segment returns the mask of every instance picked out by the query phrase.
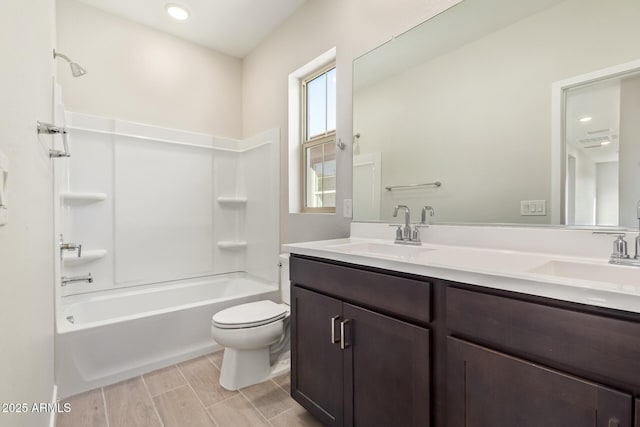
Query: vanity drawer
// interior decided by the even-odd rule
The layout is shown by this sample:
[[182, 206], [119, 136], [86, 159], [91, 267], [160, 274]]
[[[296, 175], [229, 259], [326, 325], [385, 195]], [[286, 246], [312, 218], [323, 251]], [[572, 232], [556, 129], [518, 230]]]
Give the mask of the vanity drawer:
[[493, 345], [499, 349], [575, 372], [593, 374], [599, 380], [612, 379], [635, 387], [640, 386], [640, 323], [555, 307], [451, 287], [446, 288], [446, 324], [451, 333], [487, 345]]
[[383, 313], [404, 319], [412, 320], [421, 323], [428, 323], [431, 319], [431, 284], [426, 281], [366, 270], [310, 259], [292, 256], [290, 263], [290, 276], [292, 284], [323, 293]]

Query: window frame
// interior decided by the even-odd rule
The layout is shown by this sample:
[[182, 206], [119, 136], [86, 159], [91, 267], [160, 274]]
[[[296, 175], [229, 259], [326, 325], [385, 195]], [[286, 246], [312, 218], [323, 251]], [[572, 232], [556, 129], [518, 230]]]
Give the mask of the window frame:
[[[307, 139], [307, 85], [309, 82], [333, 69], [337, 69], [335, 60], [326, 65], [308, 74], [300, 80], [300, 88], [301, 92], [300, 101], [300, 113], [299, 117], [300, 123], [300, 191], [301, 213], [336, 213], [336, 207], [311, 207], [307, 206], [307, 196], [308, 192], [307, 183], [307, 170], [306, 166], [307, 154], [307, 149], [327, 143], [336, 142], [336, 129], [314, 136], [310, 139]], [[337, 180], [336, 182], [336, 192], [337, 190]]]

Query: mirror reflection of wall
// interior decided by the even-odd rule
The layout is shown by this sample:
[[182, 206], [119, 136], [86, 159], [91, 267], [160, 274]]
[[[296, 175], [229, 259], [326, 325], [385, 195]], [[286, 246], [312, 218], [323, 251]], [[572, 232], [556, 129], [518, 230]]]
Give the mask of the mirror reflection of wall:
[[[362, 136], [358, 142], [359, 156], [379, 152], [382, 157], [379, 218], [371, 218], [370, 208], [366, 213], [358, 210], [359, 194], [370, 194], [370, 188], [362, 190], [354, 177], [354, 220], [390, 220], [394, 204], [407, 204], [416, 213], [426, 204], [435, 207], [434, 223], [490, 223], [553, 224], [551, 212], [562, 209], [552, 200], [551, 141], [551, 86], [555, 82], [640, 58], [640, 3], [636, 0], [547, 0], [539, 2], [524, 0], [466, 0], [416, 28], [354, 61], [353, 130]], [[613, 210], [614, 192], [606, 189], [616, 186], [613, 164], [598, 160], [599, 183], [585, 181], [585, 175], [596, 176], [596, 168], [589, 172], [575, 153], [573, 197], [570, 204], [567, 196], [567, 223], [583, 225], [621, 225], [633, 227], [638, 221], [625, 221], [624, 181], [620, 174], [619, 211]], [[387, 192], [385, 186], [412, 184], [442, 180], [442, 186]], [[524, 212], [529, 201], [544, 201], [545, 212]]]

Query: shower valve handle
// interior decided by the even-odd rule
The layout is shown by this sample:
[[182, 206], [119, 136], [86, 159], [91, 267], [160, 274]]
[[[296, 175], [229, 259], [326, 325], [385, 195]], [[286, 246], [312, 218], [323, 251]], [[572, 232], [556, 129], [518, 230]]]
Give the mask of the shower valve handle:
[[70, 251], [77, 250], [77, 257], [80, 258], [81, 256], [82, 250], [82, 246], [81, 244], [67, 243], [61, 243], [60, 246], [61, 251], [64, 250], [68, 250]]

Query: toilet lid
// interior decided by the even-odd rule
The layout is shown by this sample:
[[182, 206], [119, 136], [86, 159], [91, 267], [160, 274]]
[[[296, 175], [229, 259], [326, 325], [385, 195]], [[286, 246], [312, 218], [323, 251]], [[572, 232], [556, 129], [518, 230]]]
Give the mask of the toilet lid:
[[288, 306], [281, 304], [277, 304], [269, 300], [264, 300], [240, 305], [225, 309], [215, 314], [212, 319], [215, 326], [224, 329], [232, 329], [254, 327], [264, 325], [285, 318], [288, 311]]

